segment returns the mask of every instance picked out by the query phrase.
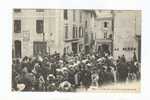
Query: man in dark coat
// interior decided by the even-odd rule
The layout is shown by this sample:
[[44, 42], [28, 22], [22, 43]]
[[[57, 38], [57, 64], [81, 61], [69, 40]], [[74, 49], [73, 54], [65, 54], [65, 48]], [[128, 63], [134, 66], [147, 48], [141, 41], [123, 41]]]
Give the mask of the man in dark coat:
[[126, 63], [122, 61], [119, 65], [118, 67], [119, 81], [124, 82], [125, 82], [128, 75], [128, 68]]
[[82, 73], [81, 78], [82, 85], [84, 86], [86, 90], [88, 89], [91, 84], [91, 73], [88, 69], [86, 65], [85, 69], [80, 73]]

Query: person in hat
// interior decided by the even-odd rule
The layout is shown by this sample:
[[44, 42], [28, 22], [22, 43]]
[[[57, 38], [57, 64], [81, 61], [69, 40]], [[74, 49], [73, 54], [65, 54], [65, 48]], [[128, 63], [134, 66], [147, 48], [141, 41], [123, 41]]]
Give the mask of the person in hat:
[[58, 88], [56, 88], [55, 80], [56, 80], [54, 75], [53, 74], [49, 74], [47, 77], [47, 91], [54, 91]]
[[39, 78], [38, 82], [39, 80], [39, 91], [44, 91], [45, 89], [45, 82], [44, 78], [42, 74], [40, 74]]
[[84, 67], [81, 73], [81, 81], [83, 86], [86, 90], [90, 87], [91, 83], [91, 72], [89, 71], [87, 66], [85, 66], [85, 69]]
[[97, 69], [95, 69], [92, 74], [91, 76], [92, 82], [92, 86], [94, 86], [98, 87], [99, 86], [98, 82], [99, 78], [99, 76], [96, 70]]
[[59, 89], [61, 90], [59, 91], [67, 92], [71, 92], [72, 90], [71, 83], [67, 81], [63, 81], [65, 82], [60, 83]]

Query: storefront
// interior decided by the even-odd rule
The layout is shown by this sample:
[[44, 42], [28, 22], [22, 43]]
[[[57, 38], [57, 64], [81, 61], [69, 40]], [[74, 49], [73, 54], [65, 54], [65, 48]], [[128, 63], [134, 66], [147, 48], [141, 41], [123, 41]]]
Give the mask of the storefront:
[[112, 54], [112, 40], [96, 40], [96, 51], [102, 56], [104, 56], [105, 53], [110, 54]]

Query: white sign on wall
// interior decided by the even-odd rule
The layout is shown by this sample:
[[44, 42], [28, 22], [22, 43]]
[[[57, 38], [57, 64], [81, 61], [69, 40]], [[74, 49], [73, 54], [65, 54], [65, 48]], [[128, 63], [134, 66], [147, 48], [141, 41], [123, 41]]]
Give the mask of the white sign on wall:
[[30, 35], [29, 31], [23, 31], [23, 41], [29, 41], [30, 39]]

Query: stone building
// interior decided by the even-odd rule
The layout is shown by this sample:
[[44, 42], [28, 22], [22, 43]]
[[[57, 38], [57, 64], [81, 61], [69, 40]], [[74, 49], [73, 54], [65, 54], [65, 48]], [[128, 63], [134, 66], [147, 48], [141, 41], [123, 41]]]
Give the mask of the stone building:
[[116, 57], [123, 55], [123, 54], [125, 55], [127, 60], [133, 60], [133, 56], [136, 55], [138, 61], [139, 60], [140, 62], [141, 54], [141, 11], [139, 11], [133, 10], [135, 11], [129, 10], [131, 11], [113, 11], [114, 21], [114, 28], [113, 45], [113, 54], [116, 59], [118, 58]]
[[94, 10], [84, 10], [83, 12], [84, 18], [83, 22], [84, 28], [84, 49], [85, 53], [93, 52], [95, 47], [94, 48], [95, 36], [95, 32], [94, 34], [95, 30], [95, 26], [94, 28], [96, 14]]
[[63, 32], [63, 28], [64, 24], [62, 23], [63, 21], [63, 14], [62, 10], [57, 10], [39, 9], [14, 9], [13, 18], [13, 44], [12, 44], [14, 56], [15, 57], [34, 56], [38, 54], [46, 55], [47, 53], [51, 53], [55, 51], [59, 51], [61, 52], [64, 45], [63, 44], [63, 38], [60, 38], [65, 34], [60, 34]]
[[69, 10], [65, 9], [67, 10], [64, 10], [64, 28], [65, 26], [64, 30], [65, 28], [64, 34], [65, 32], [64, 43], [64, 52], [67, 53], [74, 52], [72, 53], [77, 53], [81, 51], [82, 51], [84, 43], [83, 32], [84, 32], [83, 19], [83, 15], [81, 10], [74, 10], [76, 9]]
[[106, 53], [111, 54], [112, 54], [113, 50], [112, 45], [113, 47], [113, 42], [112, 38], [113, 34], [113, 18], [112, 11], [108, 10], [96, 10], [95, 26], [95, 48], [97, 52], [103, 55]]
[[95, 47], [96, 51], [103, 55], [105, 53], [110, 53], [116, 59], [120, 56], [125, 55], [128, 61], [133, 60], [133, 56], [136, 56], [136, 59], [140, 61], [141, 59], [141, 11], [132, 10], [128, 11], [122, 10], [96, 10], [95, 12], [96, 14], [95, 21], [95, 28], [94, 26], [95, 32]]
[[74, 52], [72, 53], [77, 53], [84, 50], [85, 48], [85, 40], [84, 36], [85, 31], [88, 35], [89, 31], [86, 30], [89, 25], [91, 25], [91, 21], [89, 16], [91, 15], [91, 11], [82, 10], [78, 10], [56, 9], [14, 9], [13, 16], [13, 38], [12, 47], [13, 57], [16, 58], [21, 58], [25, 56], [35, 56], [39, 54], [44, 55], [48, 54], [52, 54], [56, 52], [60, 53], [61, 55], [65, 53], [69, 53]]
[[13, 54], [12, 52], [14, 58], [21, 58], [25, 56], [35, 56], [39, 54], [44, 55], [49, 54], [53, 54], [56, 52], [62, 55], [65, 53], [78, 53], [84, 51], [87, 53], [91, 52], [96, 51], [103, 55], [106, 53], [112, 54], [116, 60], [118, 56], [126, 55], [127, 60], [131, 60], [133, 57], [133, 55], [136, 55], [138, 60], [140, 60], [141, 52], [141, 11], [121, 11], [115, 10], [117, 11], [107, 10], [89, 10], [67, 9], [14, 9], [13, 16], [13, 37], [12, 48]]

